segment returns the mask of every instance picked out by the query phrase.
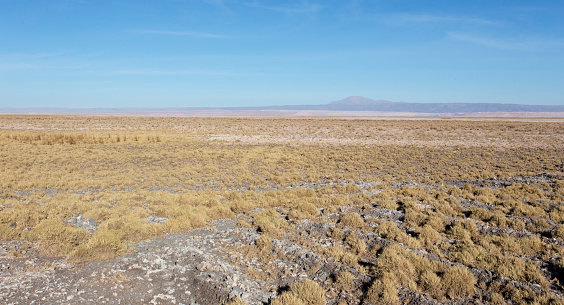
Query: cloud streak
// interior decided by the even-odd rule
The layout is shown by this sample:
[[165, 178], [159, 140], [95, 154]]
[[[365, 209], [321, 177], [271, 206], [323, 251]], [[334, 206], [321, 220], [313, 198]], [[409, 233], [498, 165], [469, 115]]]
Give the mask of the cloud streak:
[[29, 70], [43, 70], [47, 71], [52, 70], [76, 70], [81, 69], [84, 67], [80, 65], [48, 65], [32, 63], [25, 62], [13, 63], [14, 62], [6, 63], [0, 63], [0, 71], [6, 71]]
[[228, 36], [215, 34], [202, 32], [186, 31], [174, 31], [152, 30], [136, 30], [135, 33], [146, 34], [156, 35], [177, 36], [181, 36], [197, 38], [221, 39], [226, 39], [231, 37]]
[[276, 6], [264, 5], [257, 2], [247, 2], [242, 4], [246, 6], [254, 8], [269, 10], [284, 13], [314, 13], [320, 10], [322, 6], [318, 4], [307, 4], [300, 6], [296, 7]]
[[537, 39], [531, 40], [509, 41], [467, 34], [452, 32], [447, 33], [447, 37], [453, 40], [475, 44], [498, 49], [514, 50], [535, 51], [556, 48], [560, 48], [564, 47], [564, 40], [541, 40]]
[[18, 53], [6, 54], [0, 55], [0, 57], [5, 57], [23, 59], [39, 59], [57, 57], [59, 56], [71, 54], [75, 52], [76, 51], [70, 50], [62, 50], [58, 51], [47, 52], [27, 53]]
[[[61, 50], [59, 51], [27, 53], [22, 53], [0, 54], [0, 70], [3, 71], [32, 70], [70, 70], [83, 68], [81, 65], [72, 64], [68, 64], [68, 55], [76, 52], [72, 50]], [[60, 61], [62, 57], [64, 60]]]
[[180, 76], [184, 75], [187, 76], [191, 75], [212, 76], [261, 76], [265, 74], [257, 73], [245, 73], [229, 71], [213, 70], [168, 70], [146, 69], [126, 69], [124, 70], [115, 70], [106, 72], [101, 74], [118, 75], [143, 76]]
[[396, 14], [391, 14], [379, 16], [378, 19], [379, 21], [390, 24], [403, 25], [415, 23], [462, 23], [480, 25], [498, 25], [499, 22], [487, 19], [453, 15], [443, 15], [423, 13], [394, 13]]
[[450, 32], [446, 35], [451, 39], [458, 41], [471, 43], [498, 49], [519, 49], [523, 47], [519, 45], [514, 43], [510, 43], [498, 39], [494, 39], [477, 36], [464, 34], [454, 32]]

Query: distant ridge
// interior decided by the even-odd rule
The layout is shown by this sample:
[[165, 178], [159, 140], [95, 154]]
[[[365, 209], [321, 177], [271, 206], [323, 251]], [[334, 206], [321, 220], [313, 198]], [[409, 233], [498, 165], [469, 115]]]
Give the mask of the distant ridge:
[[531, 105], [488, 103], [417, 103], [395, 102], [383, 100], [374, 100], [360, 96], [351, 96], [346, 98], [324, 104], [310, 105], [287, 105], [240, 107], [184, 107], [150, 108], [131, 107], [117, 108], [50, 108], [46, 107], [24, 108], [8, 107], [0, 108], [0, 113], [11, 114], [111, 114], [148, 114], [160, 114], [171, 115], [175, 114], [230, 115], [277, 115], [305, 115], [302, 113], [311, 113], [311, 115], [334, 115], [330, 113], [339, 113], [357, 115], [386, 115], [392, 113], [396, 115], [408, 114], [413, 116], [418, 114], [436, 116], [507, 116], [513, 113], [523, 116], [533, 116], [537, 113], [546, 116], [552, 113], [559, 117], [564, 116], [564, 105]]
[[564, 112], [564, 106], [556, 105], [530, 105], [510, 104], [488, 103], [416, 103], [394, 102], [383, 100], [374, 100], [359, 96], [353, 96], [340, 100], [331, 102], [326, 104], [314, 105], [296, 105], [274, 106], [250, 107], [236, 107], [218, 108], [226, 110], [306, 110], [329, 111], [364, 111], [387, 112], [433, 113], [464, 113], [499, 112]]
[[356, 106], [379, 105], [392, 103], [394, 103], [389, 101], [383, 100], [373, 100], [360, 96], [351, 96], [349, 97], [341, 100], [328, 103], [327, 105], [346, 105], [350, 106], [352, 105]]
[[372, 100], [367, 98], [356, 96], [352, 96], [341, 100], [322, 105], [323, 110], [346, 111], [374, 111], [397, 112], [435, 113], [464, 113], [487, 112], [564, 112], [564, 106], [552, 105], [531, 105], [509, 104], [487, 103], [416, 103], [394, 102], [382, 100]]

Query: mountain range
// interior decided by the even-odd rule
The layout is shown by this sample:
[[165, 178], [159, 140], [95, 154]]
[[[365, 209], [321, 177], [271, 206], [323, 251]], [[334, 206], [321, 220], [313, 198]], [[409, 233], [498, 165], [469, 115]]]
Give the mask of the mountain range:
[[323, 104], [303, 105], [285, 105], [242, 107], [192, 107], [146, 108], [135, 107], [113, 108], [50, 108], [46, 107], [24, 108], [8, 107], [0, 108], [0, 113], [18, 113], [27, 114], [31, 113], [44, 114], [151, 114], [238, 115], [345, 115], [349, 114], [354, 115], [397, 115], [405, 115], [415, 116], [419, 114], [433, 116], [474, 116], [471, 114], [480, 114], [480, 116], [509, 116], [517, 113], [521, 116], [534, 116], [538, 113], [548, 117], [552, 113], [559, 117], [564, 117], [564, 105], [532, 105], [489, 103], [419, 103], [397, 102], [382, 100], [374, 100], [359, 96], [352, 96], [344, 99]]
[[275, 106], [253, 107], [239, 107], [230, 109], [267, 110], [313, 110], [336, 111], [367, 111], [390, 112], [440, 113], [459, 113], [482, 112], [564, 112], [564, 105], [529, 105], [511, 104], [489, 103], [416, 103], [394, 102], [383, 100], [374, 100], [359, 96], [352, 96], [341, 100], [319, 105], [295, 105]]

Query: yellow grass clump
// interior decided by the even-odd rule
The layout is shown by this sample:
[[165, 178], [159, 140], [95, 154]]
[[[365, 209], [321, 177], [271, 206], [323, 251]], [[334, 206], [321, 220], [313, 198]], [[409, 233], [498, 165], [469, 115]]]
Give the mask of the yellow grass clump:
[[293, 284], [288, 291], [284, 292], [273, 300], [271, 302], [272, 305], [325, 305], [327, 301], [324, 290], [320, 285], [313, 281], [307, 279]]
[[258, 231], [273, 237], [280, 237], [283, 233], [287, 225], [285, 221], [279, 216], [275, 209], [268, 209], [255, 214], [253, 222], [256, 227], [257, 227]]
[[455, 266], [450, 268], [443, 274], [442, 279], [442, 284], [445, 291], [446, 295], [453, 299], [463, 297], [467, 297], [473, 295], [475, 292], [474, 286], [476, 282], [474, 275], [466, 268]]
[[365, 222], [363, 218], [358, 214], [354, 212], [350, 213], [349, 213], [342, 215], [339, 222], [341, 225], [353, 228], [362, 228], [365, 224]]
[[386, 305], [396, 305], [400, 304], [400, 300], [398, 294], [398, 283], [395, 276], [391, 273], [387, 272], [382, 275], [382, 277], [374, 281], [368, 290], [363, 300], [363, 304], [377, 305], [381, 304]]
[[248, 303], [240, 298], [237, 298], [233, 300], [226, 303], [224, 304], [227, 305], [248, 305]]

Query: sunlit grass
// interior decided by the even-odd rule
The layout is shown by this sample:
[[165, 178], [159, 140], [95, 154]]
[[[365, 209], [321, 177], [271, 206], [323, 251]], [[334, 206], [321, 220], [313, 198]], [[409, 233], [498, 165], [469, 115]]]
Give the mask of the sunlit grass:
[[[208, 225], [211, 220], [246, 214], [250, 222], [244, 224], [257, 229], [261, 237], [249, 252], [271, 260], [272, 240], [295, 234], [293, 224], [305, 219], [322, 222], [320, 214], [337, 213], [344, 207], [352, 206], [361, 210], [384, 209], [403, 214], [402, 226], [393, 221], [364, 218], [355, 212], [343, 213], [328, 236], [336, 245], [315, 249], [319, 255], [370, 273], [375, 279], [363, 297], [368, 302], [397, 304], [399, 286], [430, 295], [438, 300], [463, 298], [473, 294], [477, 286], [469, 268], [486, 269], [513, 280], [538, 284], [545, 289], [559, 280], [542, 272], [539, 260], [561, 271], [564, 236], [564, 181], [554, 178], [550, 182], [518, 181], [501, 186], [479, 185], [475, 179], [530, 177], [541, 173], [562, 175], [564, 163], [564, 123], [460, 121], [399, 121], [309, 119], [35, 116], [0, 116], [0, 241], [19, 240], [37, 242], [43, 254], [66, 257], [75, 262], [110, 259], [125, 253], [137, 242], [174, 232], [186, 232]], [[78, 215], [96, 220], [97, 231], [75, 228], [68, 220]], [[394, 244], [382, 249], [371, 249], [362, 233], [370, 232]], [[356, 277], [343, 271], [335, 280], [335, 285], [350, 292]], [[456, 267], [436, 263], [411, 252], [424, 251], [460, 265]], [[492, 302], [507, 295], [507, 288], [481, 287], [492, 292]], [[303, 302], [299, 286], [292, 286], [295, 291], [280, 297]], [[524, 302], [543, 301], [516, 288]], [[489, 227], [510, 233], [488, 234]], [[512, 231], [527, 232], [527, 236], [511, 236]], [[371, 269], [359, 263], [367, 261], [374, 265]], [[548, 244], [547, 237], [559, 242]], [[162, 219], [153, 224], [150, 217]]]

